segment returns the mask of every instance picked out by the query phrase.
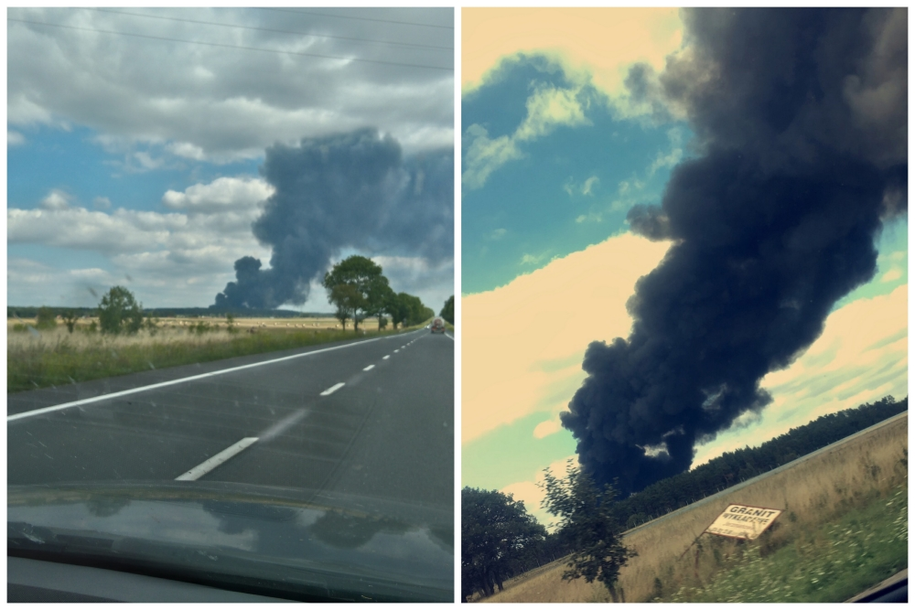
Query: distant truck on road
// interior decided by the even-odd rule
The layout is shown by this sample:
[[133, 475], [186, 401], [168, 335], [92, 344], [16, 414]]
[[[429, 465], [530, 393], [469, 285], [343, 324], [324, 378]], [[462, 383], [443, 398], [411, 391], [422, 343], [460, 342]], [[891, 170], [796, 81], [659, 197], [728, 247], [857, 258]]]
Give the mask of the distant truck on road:
[[441, 317], [436, 317], [431, 324], [431, 333], [435, 333], [438, 332], [444, 334], [445, 330], [445, 326], [444, 321]]

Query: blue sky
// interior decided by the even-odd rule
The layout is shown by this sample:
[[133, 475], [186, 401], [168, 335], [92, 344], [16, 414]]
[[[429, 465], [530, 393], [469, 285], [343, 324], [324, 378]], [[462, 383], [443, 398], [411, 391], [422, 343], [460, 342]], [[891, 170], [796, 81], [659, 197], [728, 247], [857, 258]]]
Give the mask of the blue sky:
[[[279, 144], [297, 147], [303, 138], [317, 138], [369, 128], [394, 137], [405, 159], [453, 149], [453, 11], [451, 9], [332, 9], [295, 14], [295, 9], [18, 9], [8, 10], [7, 299], [13, 305], [96, 306], [99, 294], [116, 284], [126, 285], [146, 307], [207, 306], [234, 276], [233, 261], [250, 254], [268, 266], [272, 248], [255, 240], [250, 227], [274, 189], [260, 173], [267, 147]], [[429, 261], [422, 252], [368, 251], [349, 243], [331, 248], [334, 261], [356, 252], [378, 258], [396, 290], [416, 294], [437, 311], [453, 291], [453, 259]], [[298, 310], [331, 311], [324, 290], [313, 283], [310, 297]]]
[[[558, 420], [586, 376], [581, 366], [588, 343], [628, 336], [632, 321], [626, 306], [638, 278], [651, 272], [663, 259], [671, 242], [648, 240], [631, 232], [625, 216], [634, 204], [659, 204], [673, 166], [695, 154], [693, 130], [681, 108], [672, 106], [659, 113], [657, 107], [632, 98], [623, 83], [629, 68], [638, 61], [661, 73], [670, 54], [688, 55], [690, 43], [678, 10], [562, 9], [464, 9], [462, 13], [463, 46], [462, 103], [462, 485], [501, 490], [525, 502], [529, 510], [547, 524], [551, 518], [540, 508], [542, 469], [563, 472], [566, 459], [575, 457], [576, 441]], [[696, 448], [694, 466], [730, 450], [757, 444], [822, 415], [890, 395], [907, 396], [907, 223], [905, 215], [887, 224], [875, 242], [879, 252], [875, 277], [834, 304], [822, 335], [786, 369], [769, 373], [760, 383], [775, 399], [760, 415], [746, 414], [730, 429]]]
[[603, 241], [607, 236], [625, 229], [625, 216], [632, 204], [658, 201], [672, 165], [682, 158], [691, 133], [683, 121], [658, 126], [642, 117], [619, 121], [604, 94], [591, 83], [579, 85], [568, 78], [562, 68], [542, 56], [521, 56], [505, 60], [486, 86], [466, 94], [462, 102], [462, 144], [466, 166], [474, 145], [482, 138], [493, 140], [511, 137], [528, 116], [525, 102], [534, 91], [571, 92], [583, 115], [575, 120], [558, 121], [542, 136], [518, 144], [519, 155], [482, 178], [465, 172], [462, 197], [462, 291], [467, 294], [489, 290], [506, 284], [518, 275], [538, 269], [553, 259]]

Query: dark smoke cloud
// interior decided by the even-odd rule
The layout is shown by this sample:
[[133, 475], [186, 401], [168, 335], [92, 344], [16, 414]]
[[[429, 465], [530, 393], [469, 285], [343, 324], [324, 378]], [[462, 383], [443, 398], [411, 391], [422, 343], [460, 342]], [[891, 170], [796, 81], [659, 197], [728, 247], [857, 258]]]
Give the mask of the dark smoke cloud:
[[[622, 492], [636, 491], [655, 481], [690, 468], [696, 443], [708, 441], [746, 412], [759, 413], [772, 399], [758, 384], [768, 372], [786, 367], [820, 335], [833, 303], [875, 275], [877, 254], [874, 244], [884, 221], [906, 212], [907, 164], [907, 10], [711, 10], [684, 12], [691, 53], [670, 58], [660, 78], [667, 104], [685, 110], [697, 139], [698, 155], [674, 169], [660, 207], [634, 207], [628, 218], [633, 229], [653, 239], [670, 239], [674, 243], [659, 267], [639, 280], [627, 307], [635, 321], [629, 338], [590, 344], [582, 367], [589, 375], [562, 416], [563, 425], [574, 433], [582, 466], [603, 483], [618, 478]], [[644, 66], [633, 81], [645, 80]]]
[[412, 158], [403, 158], [400, 146], [393, 138], [368, 129], [333, 136], [303, 139], [297, 148], [278, 144], [268, 149], [261, 174], [277, 190], [266, 202], [264, 213], [253, 224], [254, 235], [261, 243], [273, 247], [269, 269], [262, 269], [260, 260], [245, 256], [235, 262], [236, 281], [228, 283], [224, 291], [216, 296], [216, 307], [274, 308], [284, 304], [303, 304], [308, 297], [310, 280], [321, 277], [329, 269], [332, 258], [344, 248], [353, 248], [369, 255], [407, 256], [422, 257], [434, 265], [453, 258], [453, 152], [448, 150]]

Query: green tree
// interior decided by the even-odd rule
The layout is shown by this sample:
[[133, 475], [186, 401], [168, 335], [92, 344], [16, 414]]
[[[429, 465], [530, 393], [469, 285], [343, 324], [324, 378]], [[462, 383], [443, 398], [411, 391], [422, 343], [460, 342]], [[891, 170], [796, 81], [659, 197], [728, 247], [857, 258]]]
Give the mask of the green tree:
[[40, 307], [36, 316], [36, 328], [41, 329], [50, 329], [55, 328], [57, 324], [55, 311], [47, 307]]
[[619, 601], [616, 587], [619, 571], [636, 553], [622, 544], [619, 527], [613, 513], [616, 492], [609, 484], [600, 489], [590, 476], [583, 472], [569, 459], [566, 466], [566, 477], [562, 479], [555, 477], [549, 468], [544, 470], [544, 482], [538, 485], [546, 492], [541, 505], [551, 514], [560, 517], [559, 528], [570, 540], [575, 550], [563, 575], [564, 580], [584, 577], [588, 583], [598, 580], [608, 589], [614, 601]]
[[79, 318], [79, 314], [74, 310], [67, 310], [61, 315], [62, 319], [68, 330], [68, 332], [72, 334], [74, 332], [75, 324]]
[[454, 296], [452, 295], [445, 303], [439, 315], [446, 320], [450, 324], [454, 325]]
[[99, 325], [102, 332], [109, 334], [119, 334], [123, 333], [134, 334], [140, 330], [143, 320], [142, 307], [135, 299], [133, 294], [125, 288], [120, 286], [114, 286], [102, 298], [98, 307]]
[[465, 598], [478, 590], [485, 596], [492, 595], [496, 587], [502, 590], [502, 582], [516, 573], [518, 561], [544, 542], [546, 531], [526, 510], [523, 502], [514, 500], [512, 496], [494, 490], [490, 491], [464, 487], [461, 496], [461, 538], [462, 592]]
[[339, 284], [330, 289], [329, 301], [336, 306], [335, 316], [341, 323], [344, 331], [346, 328], [346, 321], [354, 318], [361, 296], [356, 288], [348, 284]]
[[393, 291], [388, 297], [388, 302], [386, 306], [387, 311], [391, 316], [393, 328], [396, 330], [398, 324], [403, 325], [409, 315], [409, 305], [407, 300], [409, 296], [405, 293], [394, 294]]
[[[379, 292], [383, 292], [381, 286], [386, 285], [388, 281], [382, 276], [382, 267], [366, 257], [353, 255], [335, 265], [324, 277], [323, 284], [329, 294], [329, 301], [337, 307], [337, 313], [354, 319], [354, 329], [358, 330], [359, 321], [372, 313], [380, 298]], [[347, 289], [340, 289], [346, 285]]]
[[382, 275], [370, 282], [366, 302], [366, 310], [368, 315], [377, 317], [379, 330], [383, 329], [386, 324], [385, 314], [389, 313], [388, 306], [394, 293], [390, 286], [387, 278]]

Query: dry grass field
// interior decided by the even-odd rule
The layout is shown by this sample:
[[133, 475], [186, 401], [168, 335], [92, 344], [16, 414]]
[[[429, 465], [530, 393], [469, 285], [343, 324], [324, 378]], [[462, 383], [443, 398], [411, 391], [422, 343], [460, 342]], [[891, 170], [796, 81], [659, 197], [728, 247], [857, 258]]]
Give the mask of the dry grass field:
[[[790, 544], [798, 548], [800, 553], [827, 555], [835, 544], [824, 532], [835, 533], [832, 525], [858, 509], [885, 510], [890, 523], [906, 537], [907, 521], [898, 516], [900, 493], [904, 503], [907, 480], [907, 419], [906, 415], [895, 422], [753, 484], [674, 517], [659, 520], [626, 536], [625, 543], [639, 554], [622, 569], [619, 583], [626, 602], [680, 599], [685, 591], [697, 593], [734, 566], [737, 557], [754, 553], [757, 563]], [[584, 580], [562, 581], [562, 563], [531, 578], [522, 577], [507, 584], [506, 590], [482, 601], [489, 602], [609, 602], [610, 596], [600, 583], [586, 584]], [[735, 541], [705, 534], [695, 546], [694, 541], [731, 502], [785, 510], [767, 534], [752, 542]], [[854, 525], [855, 534], [871, 540], [865, 525]], [[840, 567], [840, 562], [830, 568], [860, 571], [865, 565]]]
[[92, 329], [98, 325], [97, 319], [81, 318], [71, 334], [61, 320], [55, 328], [36, 330], [34, 320], [8, 320], [7, 335], [7, 373], [8, 392], [79, 382], [155, 368], [159, 368], [293, 348], [353, 338], [378, 332], [377, 319], [365, 321], [356, 334], [350, 323], [344, 332], [335, 318], [237, 318], [231, 331], [225, 318], [162, 318], [157, 320], [155, 329], [146, 328], [133, 335], [106, 335]]

